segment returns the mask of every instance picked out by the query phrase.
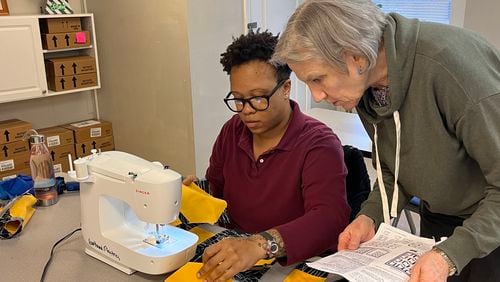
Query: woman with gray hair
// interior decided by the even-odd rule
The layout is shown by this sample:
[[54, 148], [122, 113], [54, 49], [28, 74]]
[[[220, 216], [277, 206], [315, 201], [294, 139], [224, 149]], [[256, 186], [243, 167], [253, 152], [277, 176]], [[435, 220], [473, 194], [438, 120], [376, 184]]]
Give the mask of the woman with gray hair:
[[377, 170], [377, 180], [373, 190], [357, 217], [340, 235], [338, 249], [357, 249], [359, 244], [372, 238], [380, 222], [390, 223], [413, 195], [421, 198], [421, 236], [438, 238], [447, 237], [428, 252], [422, 255], [412, 269], [410, 281], [500, 281], [500, 275], [497, 266], [500, 255], [500, 54], [497, 49], [473, 32], [451, 26], [409, 19], [397, 14], [385, 14], [369, 0], [309, 0], [302, 4], [290, 18], [272, 59], [273, 63], [287, 63], [300, 79], [306, 83], [316, 101], [324, 100], [347, 109], [356, 108], [374, 147], [374, 164]]

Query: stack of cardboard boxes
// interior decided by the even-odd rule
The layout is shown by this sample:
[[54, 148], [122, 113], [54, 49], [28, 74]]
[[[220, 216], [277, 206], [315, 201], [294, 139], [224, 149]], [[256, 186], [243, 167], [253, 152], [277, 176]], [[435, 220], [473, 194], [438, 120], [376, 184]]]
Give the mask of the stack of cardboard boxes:
[[88, 120], [80, 122], [72, 123], [62, 127], [72, 130], [74, 136], [76, 157], [80, 158], [91, 154], [91, 150], [94, 149], [104, 151], [114, 150], [114, 146], [112, 124], [107, 121]]
[[48, 76], [47, 80], [49, 89], [55, 91], [63, 91], [81, 88], [96, 86], [97, 84], [96, 62], [94, 57], [88, 56], [74, 56], [72, 57], [62, 57], [47, 59], [45, 63], [46, 68], [46, 72]]
[[28, 130], [32, 128], [32, 125], [28, 122], [23, 121], [16, 119], [12, 119], [10, 120], [0, 121], [0, 176], [0, 180], [15, 176], [19, 174], [30, 175], [29, 158], [30, 160], [30, 151], [28, 141], [22, 139], [23, 137]]
[[61, 127], [58, 126], [54, 127], [46, 128], [38, 130], [38, 133], [45, 136], [45, 142], [47, 146], [52, 159], [55, 174], [56, 173], [69, 171], [69, 160], [68, 155], [71, 155], [72, 160], [74, 160], [76, 156], [75, 154], [73, 133], [71, 130]]
[[[111, 122], [105, 121], [89, 120], [53, 127], [38, 129], [37, 132], [45, 136], [45, 141], [52, 159], [55, 173], [70, 171], [68, 155], [71, 155], [72, 160], [90, 155], [92, 149], [103, 151], [107, 151], [114, 150], [114, 144], [112, 126]], [[23, 140], [25, 133], [32, 128], [31, 123], [15, 119], [0, 121], [0, 180], [10, 178], [20, 174], [27, 175], [31, 174], [29, 165], [30, 155], [30, 147], [27, 141]]]
[[[48, 86], [51, 91], [64, 91], [81, 88], [91, 87], [97, 85], [97, 78], [96, 61], [94, 57], [85, 55], [83, 56], [61, 57], [48, 58], [45, 63], [46, 69]], [[81, 18], [77, 17], [61, 18], [41, 19], [40, 22], [41, 29], [43, 33], [42, 42], [44, 49], [48, 50], [74, 48], [90, 46], [90, 35], [88, 31], [82, 31]]]
[[52, 50], [83, 47], [90, 46], [90, 35], [89, 31], [83, 31], [82, 29], [81, 18], [77, 17], [71, 17], [67, 18], [44, 18], [40, 19], [40, 29], [42, 33], [42, 45], [45, 50]]

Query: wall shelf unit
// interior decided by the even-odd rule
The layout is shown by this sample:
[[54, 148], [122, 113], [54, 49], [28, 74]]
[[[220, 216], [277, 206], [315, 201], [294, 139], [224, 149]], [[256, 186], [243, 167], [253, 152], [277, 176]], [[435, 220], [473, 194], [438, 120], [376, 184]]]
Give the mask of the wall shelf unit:
[[[41, 15], [0, 17], [0, 65], [0, 103], [47, 97], [93, 90], [100, 88], [100, 80], [94, 21], [93, 14], [73, 14], [71, 15]], [[48, 60], [76, 56], [89, 56], [95, 58], [95, 68], [92, 74], [94, 81], [87, 87], [82, 83], [76, 84], [70, 89], [56, 89], [49, 82], [51, 77], [59, 79], [50, 72], [46, 65]], [[60, 41], [59, 49], [43, 48], [43, 38], [48, 31], [45, 25], [45, 21], [59, 22], [63, 24], [65, 20], [68, 22], [75, 21], [76, 17], [80, 19], [81, 31], [64, 31], [52, 34], [59, 36], [66, 33], [66, 40]], [[73, 73], [74, 78], [73, 83], [77, 80], [79, 73]], [[74, 47], [82, 42], [89, 46]], [[62, 48], [63, 43], [67, 44], [69, 48]]]

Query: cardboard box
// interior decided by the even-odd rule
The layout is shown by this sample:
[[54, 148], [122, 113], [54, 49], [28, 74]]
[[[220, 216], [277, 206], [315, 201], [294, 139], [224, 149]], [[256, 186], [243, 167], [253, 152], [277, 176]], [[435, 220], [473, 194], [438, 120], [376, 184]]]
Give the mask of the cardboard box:
[[0, 163], [0, 173], [3, 173], [11, 171], [22, 170], [28, 168], [29, 168], [29, 163], [30, 155], [29, 153], [27, 154], [13, 157], [13, 158], [5, 160], [1, 160]]
[[[74, 144], [69, 144], [67, 145], [61, 146], [57, 146], [49, 148], [49, 153], [50, 153], [54, 168], [54, 172], [56, 173], [69, 171], [69, 162], [68, 155], [71, 155], [73, 161], [74, 160], [76, 159], [75, 149]], [[71, 134], [71, 139], [73, 139], [73, 133], [71, 130], [67, 129]]]
[[25, 175], [30, 176], [31, 174], [30, 168], [24, 168], [24, 169], [12, 171], [4, 172], [0, 173], [0, 180], [5, 180], [17, 177], [17, 175]]
[[65, 91], [75, 89], [97, 86], [97, 73], [87, 73], [85, 74], [75, 75], [71, 76], [55, 77], [49, 77], [47, 81], [48, 83], [48, 88], [53, 91]]
[[73, 144], [69, 144], [69, 145], [62, 146], [58, 146], [49, 148], [49, 152], [51, 156], [53, 163], [59, 163], [62, 161], [68, 161], [68, 157], [69, 153], [74, 161], [76, 158], [74, 146]]
[[110, 151], [114, 150], [114, 145], [113, 136], [105, 136], [107, 137], [98, 138], [93, 140], [89, 140], [85, 142], [75, 144], [75, 149], [77, 157], [78, 158], [79, 158], [90, 155], [92, 149], [97, 149], [97, 150], [101, 149], [101, 151]]
[[94, 57], [88, 56], [74, 56], [72, 57], [64, 57], [47, 59], [45, 63], [48, 77], [58, 77], [65, 76], [82, 74], [87, 73], [96, 73], [96, 61]]
[[50, 50], [72, 48], [85, 47], [90, 46], [91, 40], [89, 31], [77, 31], [79, 32], [56, 33], [42, 34], [42, 46], [44, 50]]
[[40, 28], [42, 33], [60, 33], [80, 31], [82, 30], [81, 17], [69, 17], [67, 18], [54, 18], [40, 19]]
[[67, 173], [69, 170], [69, 162], [67, 158], [66, 160], [62, 160], [59, 162], [53, 163], [54, 169], [54, 173], [59, 173], [63, 172]]
[[23, 121], [16, 119], [11, 119], [9, 120], [0, 121], [0, 144], [10, 143], [22, 140], [24, 135], [28, 130], [32, 128], [31, 123]]
[[27, 141], [21, 141], [23, 140], [0, 145], [0, 160], [7, 160], [21, 155], [25, 155], [30, 153], [30, 149]]
[[[62, 127], [73, 130], [75, 143], [81, 143], [98, 138], [109, 136], [113, 134], [111, 122], [100, 120], [102, 121], [90, 120], [86, 120], [88, 121], [83, 121], [69, 124]], [[78, 154], [78, 148], [77, 150], [77, 156]]]
[[52, 146], [53, 147], [58, 146], [63, 146], [67, 145], [74, 144], [74, 139], [72, 130], [58, 126], [53, 127], [40, 129], [37, 130], [38, 133], [44, 135], [45, 137], [45, 142], [50, 151]]

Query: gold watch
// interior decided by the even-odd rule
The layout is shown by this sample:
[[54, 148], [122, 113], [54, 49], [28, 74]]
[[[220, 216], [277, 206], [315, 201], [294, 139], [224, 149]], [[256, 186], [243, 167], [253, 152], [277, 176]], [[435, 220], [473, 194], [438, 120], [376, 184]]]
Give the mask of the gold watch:
[[435, 246], [431, 250], [439, 254], [445, 260], [448, 265], [448, 277], [453, 276], [457, 271], [456, 265], [453, 262], [444, 251], [439, 248]]

